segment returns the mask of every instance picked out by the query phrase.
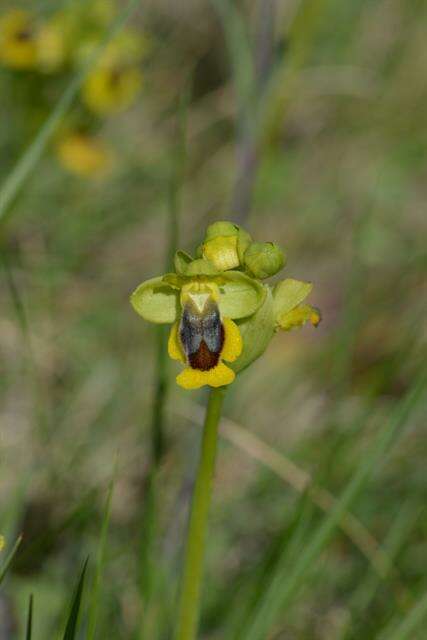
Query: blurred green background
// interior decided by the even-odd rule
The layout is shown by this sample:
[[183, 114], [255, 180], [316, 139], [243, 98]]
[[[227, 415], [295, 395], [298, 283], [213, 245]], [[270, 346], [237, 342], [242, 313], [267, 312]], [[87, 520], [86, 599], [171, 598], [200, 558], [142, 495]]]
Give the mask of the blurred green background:
[[[288, 254], [286, 275], [315, 282], [311, 300], [323, 314], [321, 326], [278, 335], [265, 355], [239, 377], [228, 393], [215, 482], [200, 637], [215, 640], [389, 640], [427, 638], [427, 474], [425, 375], [427, 143], [427, 4], [419, 0], [284, 0], [257, 2], [141, 1], [130, 23], [147, 45], [144, 55], [132, 62], [141, 73], [142, 87], [122, 110], [94, 117], [78, 98], [0, 223], [0, 529], [10, 549], [19, 532], [25, 536], [0, 591], [0, 640], [23, 638], [29, 593], [35, 596], [34, 638], [55, 639], [85, 556], [91, 556], [84, 613], [88, 605], [109, 484], [117, 461], [109, 531], [98, 603], [98, 639], [170, 638], [192, 480], [197, 459], [204, 392], [186, 392], [175, 386], [176, 365], [167, 361], [167, 389], [159, 395], [158, 346], [163, 334], [137, 316], [128, 304], [129, 294], [142, 280], [164, 272], [176, 219], [179, 248], [194, 252], [208, 223], [221, 218], [238, 221], [256, 238], [278, 242]], [[0, 68], [0, 178], [5, 180], [78, 69], [68, 59], [58, 71], [11, 68], [5, 61]], [[101, 171], [74, 173], [61, 163], [55, 150], [62, 133], [75, 128], [106, 143], [113, 161]], [[147, 480], [152, 466], [151, 429], [156, 397], [164, 410], [164, 449], [156, 476], [156, 527], [147, 558]], [[77, 25], [85, 25], [94, 6], [110, 10], [105, 2], [34, 2], [1, 4], [2, 13], [19, 5], [47, 21], [61, 9], [75, 14]], [[350, 503], [338, 514], [332, 509], [373, 451], [379, 452]], [[96, 37], [108, 31], [122, 3], [96, 25]], [[392, 441], [383, 450], [377, 447], [377, 436], [385, 430]], [[259, 78], [249, 74], [252, 57], [261, 64]]]

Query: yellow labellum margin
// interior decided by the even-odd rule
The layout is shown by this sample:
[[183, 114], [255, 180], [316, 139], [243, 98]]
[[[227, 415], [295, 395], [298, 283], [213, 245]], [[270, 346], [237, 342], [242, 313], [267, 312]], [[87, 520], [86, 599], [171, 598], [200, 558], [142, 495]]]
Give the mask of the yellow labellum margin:
[[[192, 368], [188, 366], [177, 376], [176, 380], [179, 385], [186, 389], [195, 389], [207, 385], [214, 387], [218, 387], [230, 384], [235, 380], [235, 372], [221, 361], [233, 362], [239, 357], [242, 351], [243, 345], [241, 334], [238, 327], [234, 321], [227, 318], [222, 318], [222, 324], [224, 329], [225, 339], [220, 354], [220, 359], [217, 365], [210, 370], [204, 371]], [[168, 344], [168, 352], [170, 357], [183, 363], [187, 364], [185, 356], [179, 338], [179, 322], [175, 322], [172, 327], [169, 337]]]

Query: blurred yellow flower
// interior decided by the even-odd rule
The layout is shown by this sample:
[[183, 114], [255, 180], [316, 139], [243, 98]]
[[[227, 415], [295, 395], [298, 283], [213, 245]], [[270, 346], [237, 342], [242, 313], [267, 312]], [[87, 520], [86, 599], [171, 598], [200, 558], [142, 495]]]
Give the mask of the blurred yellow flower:
[[89, 75], [84, 84], [82, 90], [82, 98], [88, 108], [99, 115], [106, 115], [119, 112], [129, 107], [136, 99], [142, 84], [142, 76], [141, 72], [137, 66], [122, 67], [114, 65], [101, 66], [97, 68]]
[[5, 540], [4, 536], [0, 535], [0, 551], [2, 551], [5, 546]]
[[65, 32], [63, 26], [59, 20], [53, 20], [41, 26], [37, 34], [36, 42], [37, 52], [37, 65], [43, 72], [53, 72], [60, 68], [65, 61], [66, 53], [66, 44]]
[[[128, 28], [111, 42], [103, 54], [101, 59], [87, 78], [82, 89], [82, 98], [87, 107], [97, 114], [103, 116], [119, 112], [126, 109], [134, 103], [141, 88], [142, 82], [142, 75], [139, 64], [148, 47], [146, 38], [134, 30]], [[97, 45], [95, 41], [83, 43], [77, 55], [83, 61], [93, 52]]]
[[38, 56], [36, 38], [36, 29], [31, 14], [25, 10], [13, 9], [6, 13], [0, 17], [0, 61], [7, 66], [17, 69], [29, 69], [34, 68], [37, 64]]
[[71, 132], [66, 135], [58, 142], [56, 147], [57, 155], [63, 167], [72, 173], [79, 176], [86, 177], [100, 177], [104, 176], [111, 170], [113, 163], [113, 155], [110, 149], [98, 138], [83, 133]]
[[56, 71], [64, 63], [65, 53], [65, 38], [59, 20], [52, 20], [43, 24], [37, 24], [30, 12], [15, 9], [8, 12], [0, 18], [0, 62], [9, 67], [22, 70], [37, 69], [46, 72]]

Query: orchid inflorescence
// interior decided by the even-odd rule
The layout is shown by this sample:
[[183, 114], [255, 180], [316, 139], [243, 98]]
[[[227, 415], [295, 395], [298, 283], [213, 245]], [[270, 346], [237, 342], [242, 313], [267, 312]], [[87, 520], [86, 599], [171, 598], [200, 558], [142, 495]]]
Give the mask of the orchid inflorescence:
[[285, 253], [273, 242], [253, 242], [249, 234], [237, 225], [225, 220], [209, 225], [203, 243], [198, 247], [195, 258], [182, 251], [176, 251], [174, 263], [175, 271], [146, 281], [139, 285], [131, 297], [131, 303], [138, 314], [150, 322], [172, 324], [168, 344], [169, 357], [184, 364], [184, 368], [175, 380], [185, 389], [193, 389], [208, 385], [212, 387], [227, 385], [234, 381], [236, 374], [244, 369], [264, 352], [273, 336], [278, 329], [289, 330], [310, 323], [316, 327], [320, 320], [320, 312], [314, 307], [302, 303], [312, 289], [312, 284], [290, 278], [280, 281], [273, 286], [262, 281], [279, 272], [285, 265]]

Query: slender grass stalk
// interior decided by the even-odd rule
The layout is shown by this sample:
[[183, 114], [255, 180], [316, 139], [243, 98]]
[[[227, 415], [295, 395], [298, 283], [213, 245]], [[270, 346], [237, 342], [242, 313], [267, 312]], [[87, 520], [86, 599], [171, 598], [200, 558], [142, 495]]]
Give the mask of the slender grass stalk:
[[[150, 467], [145, 484], [145, 506], [142, 517], [142, 529], [140, 555], [140, 588], [143, 606], [142, 618], [140, 626], [140, 637], [145, 638], [154, 632], [149, 628], [150, 622], [147, 613], [154, 590], [154, 582], [158, 573], [158, 563], [153, 563], [153, 551], [157, 530], [157, 474], [166, 449], [165, 438], [165, 411], [169, 385], [167, 348], [168, 328], [160, 324], [156, 329], [156, 361], [155, 384], [150, 427], [151, 451]], [[180, 96], [177, 108], [177, 120], [176, 143], [172, 152], [172, 159], [168, 189], [167, 243], [165, 261], [165, 270], [169, 271], [173, 266], [174, 255], [178, 244], [181, 203], [180, 195], [184, 178], [186, 151], [186, 127], [188, 104], [191, 96], [189, 83]]]
[[240, 224], [244, 223], [250, 212], [260, 159], [258, 140], [258, 124], [257, 117], [262, 97], [273, 69], [274, 55], [274, 27], [276, 15], [276, 0], [261, 0], [258, 4], [254, 54], [252, 51], [247, 26], [235, 5], [229, 0], [211, 0], [221, 19], [231, 64], [237, 104], [236, 127], [236, 176], [231, 205], [234, 220]]
[[187, 536], [187, 545], [181, 584], [180, 600], [176, 631], [174, 636], [175, 640], [195, 640], [197, 633], [200, 610], [202, 580], [208, 517], [211, 500], [213, 479], [217, 447], [218, 429], [225, 392], [224, 387], [211, 390], [206, 411], [199, 464], [195, 483]]
[[17, 552], [22, 540], [22, 536], [19, 536], [7, 557], [4, 563], [0, 569], [0, 585], [4, 579], [7, 572]]
[[33, 618], [33, 600], [34, 602], [33, 594], [31, 594], [29, 600], [29, 604], [27, 618], [26, 639], [27, 640], [32, 640]]
[[108, 531], [110, 522], [112, 501], [115, 483], [117, 476], [117, 466], [118, 462], [116, 458], [113, 474], [110, 481], [108, 491], [102, 523], [100, 539], [97, 556], [95, 574], [92, 586], [87, 630], [86, 635], [86, 640], [95, 640], [98, 617], [98, 613], [100, 601], [100, 592], [102, 584], [103, 571], [106, 563]]
[[427, 615], [427, 593], [425, 593], [418, 602], [409, 612], [407, 615], [393, 632], [387, 628], [384, 634], [380, 634], [379, 640], [406, 640], [414, 638], [414, 633], [418, 627], [422, 624]]
[[75, 640], [78, 632], [78, 624], [85, 578], [88, 563], [88, 559], [86, 559], [77, 585], [74, 592], [68, 617], [66, 626], [62, 640]]

